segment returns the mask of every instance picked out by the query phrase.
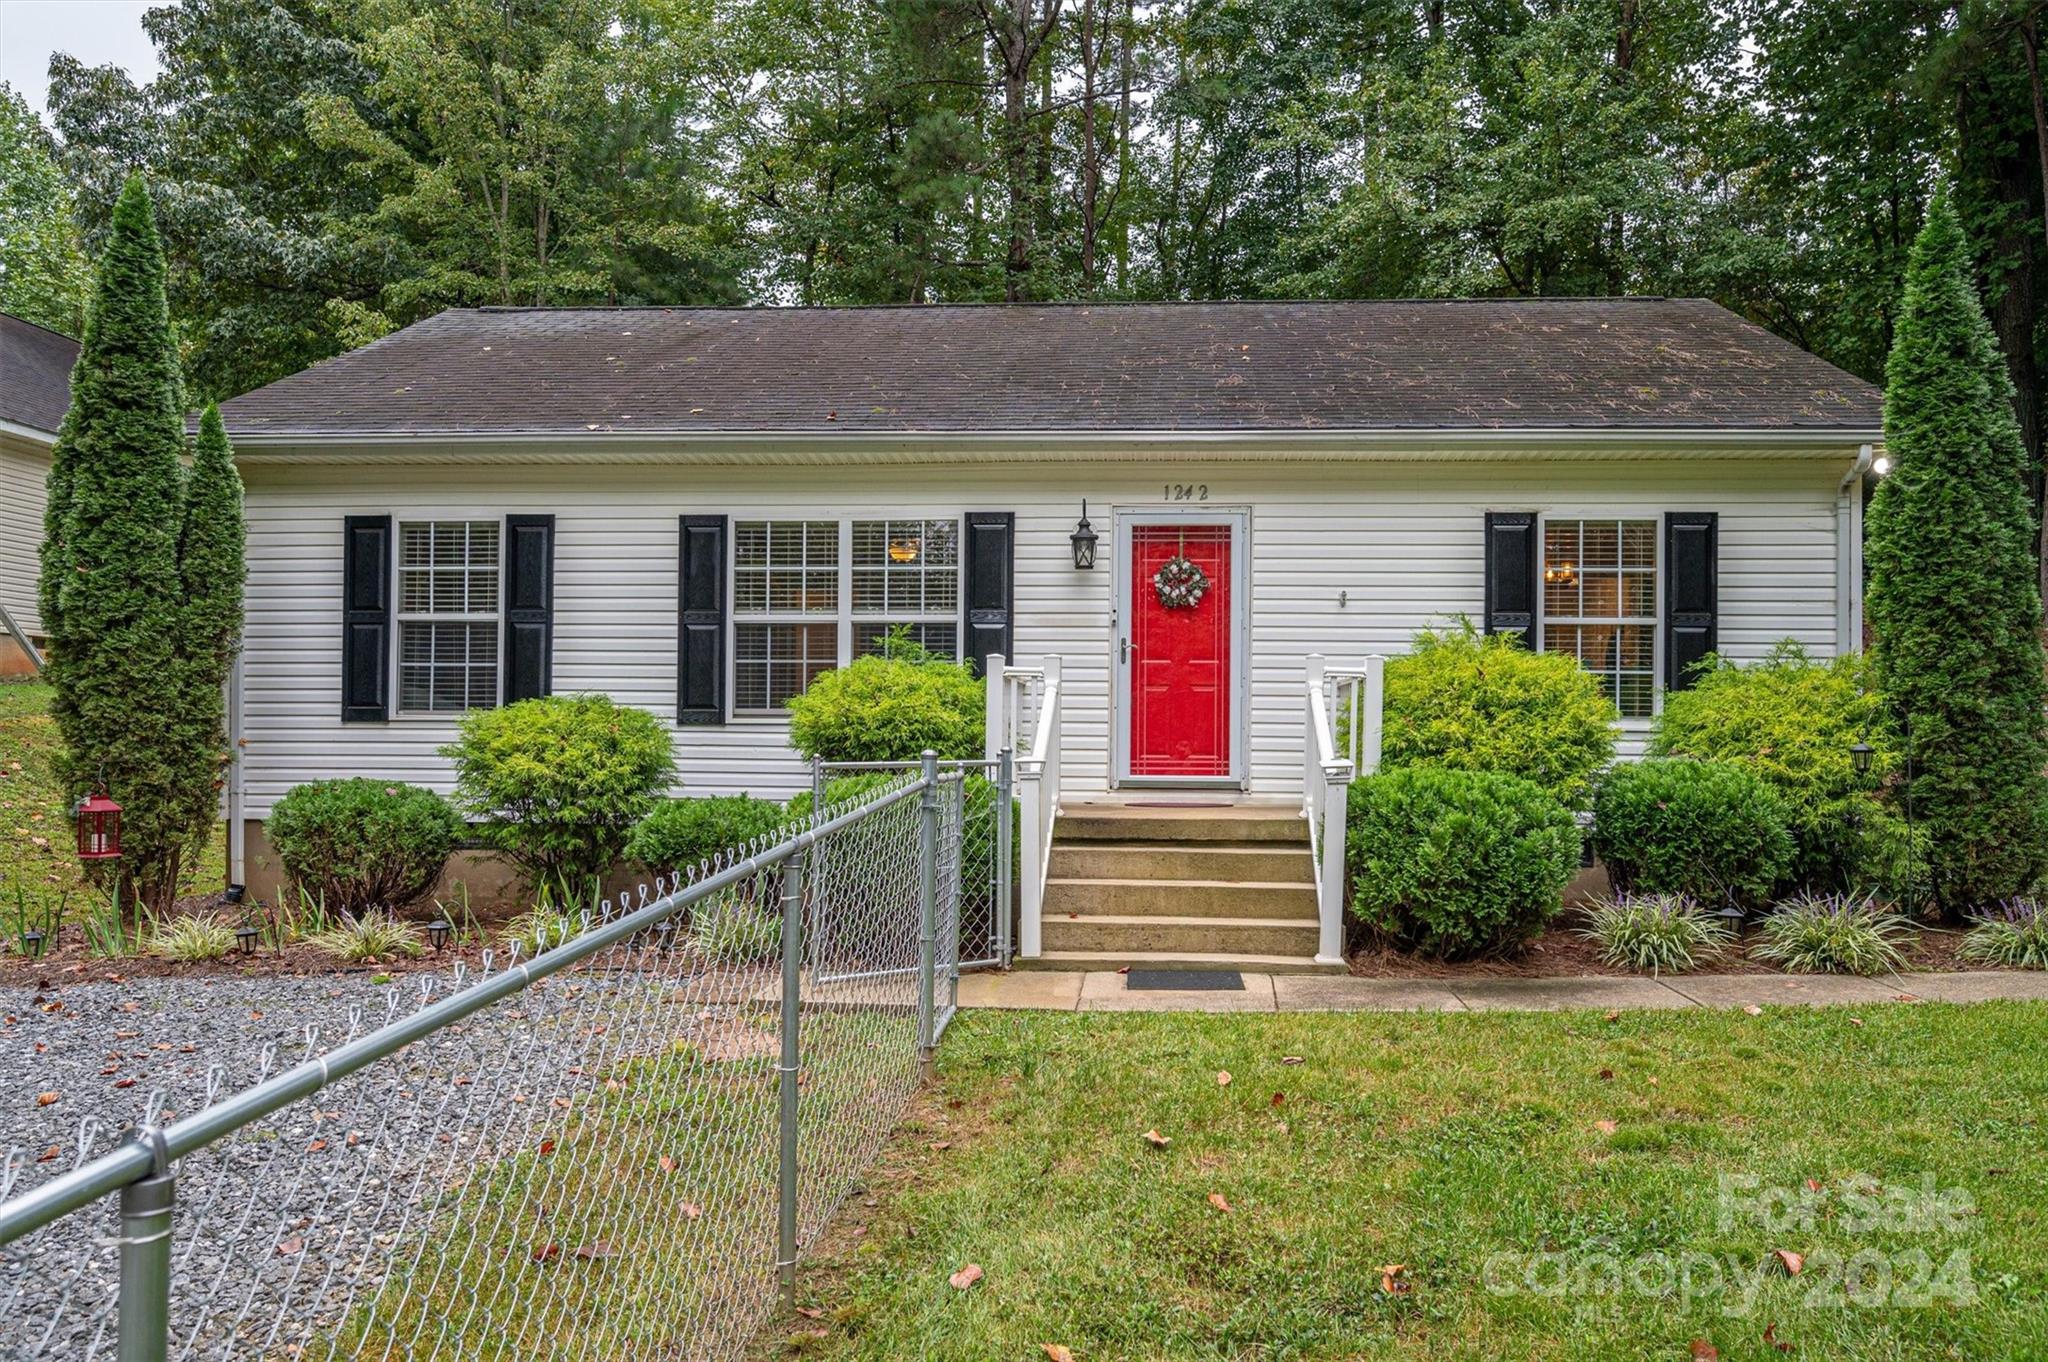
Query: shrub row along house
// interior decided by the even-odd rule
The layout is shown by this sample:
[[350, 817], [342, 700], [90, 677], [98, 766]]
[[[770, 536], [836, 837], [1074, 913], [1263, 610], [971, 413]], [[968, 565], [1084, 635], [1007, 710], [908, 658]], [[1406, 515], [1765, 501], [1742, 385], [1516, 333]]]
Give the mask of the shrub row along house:
[[1041, 771], [1051, 838], [1026, 837], [1024, 954], [1078, 964], [1148, 954], [1305, 962], [1334, 954], [1299, 816], [1318, 738], [1304, 698], [1313, 658], [1350, 666], [1460, 615], [1581, 660], [1619, 706], [1623, 754], [1636, 752], [1662, 697], [1708, 651], [1748, 659], [1789, 638], [1825, 658], [1860, 640], [1860, 512], [1881, 424], [1876, 390], [1704, 300], [1644, 299], [705, 310], [452, 310], [224, 406], [247, 491], [249, 573], [235, 811], [251, 840], [244, 872], [264, 892], [259, 821], [289, 788], [312, 778], [361, 775], [448, 788], [444, 746], [463, 710], [551, 693], [604, 692], [672, 723], [686, 791], [786, 796], [809, 786], [781, 708], [812, 679], [904, 632], [934, 652], [1017, 668], [1028, 716], [997, 725]]
[[[74, 339], [0, 312], [0, 606], [31, 647], [40, 648], [45, 640], [37, 600], [40, 547], [52, 446], [70, 400], [69, 379], [80, 348]], [[0, 678], [31, 672], [30, 658], [4, 622], [0, 621]]]

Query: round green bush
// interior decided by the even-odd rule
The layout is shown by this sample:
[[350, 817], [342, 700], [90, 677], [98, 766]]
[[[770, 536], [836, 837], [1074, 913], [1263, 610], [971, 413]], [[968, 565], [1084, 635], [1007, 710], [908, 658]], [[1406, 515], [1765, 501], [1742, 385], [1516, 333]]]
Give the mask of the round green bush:
[[265, 835], [294, 887], [333, 910], [358, 919], [372, 909], [399, 910], [430, 892], [465, 831], [461, 817], [432, 790], [367, 778], [314, 781], [294, 787], [276, 803], [265, 825]]
[[1768, 899], [1793, 863], [1794, 848], [1783, 803], [1770, 784], [1738, 764], [1682, 759], [1649, 759], [1618, 766], [1601, 781], [1595, 801], [1594, 843], [1618, 891], [1685, 894], [1707, 904], [1752, 903]]
[[634, 830], [625, 850], [626, 858], [660, 875], [676, 871], [690, 872], [719, 855], [776, 830], [786, 818], [782, 805], [744, 795], [677, 799], [659, 804]]
[[603, 695], [531, 699], [495, 709], [476, 710], [463, 717], [456, 741], [440, 750], [456, 765], [456, 805], [482, 824], [481, 837], [523, 869], [532, 885], [574, 899], [594, 880], [601, 880], [619, 858], [634, 826], [650, 812], [675, 775], [671, 738], [665, 724], [652, 713], [617, 704]]
[[981, 757], [985, 724], [985, 684], [966, 666], [943, 661], [870, 656], [819, 676], [803, 693], [789, 700], [791, 745], [806, 758], [819, 757], [828, 761], [871, 762], [915, 759], [927, 748], [948, 759]]
[[1579, 865], [1580, 836], [1574, 817], [1540, 786], [1518, 777], [1485, 772], [1411, 768], [1354, 781], [1349, 793], [1346, 851], [1352, 913], [1379, 940], [1432, 957], [1451, 959], [1508, 952], [1539, 933], [1561, 908], [1563, 892]]
[[[1782, 798], [1797, 849], [1788, 877], [1798, 887], [1823, 891], [1855, 883], [1890, 885], [1892, 849], [1903, 840], [1903, 824], [1874, 797], [1901, 766], [1898, 735], [1883, 699], [1868, 688], [1868, 663], [1858, 655], [1818, 661], [1788, 640], [1756, 663], [1739, 666], [1721, 659], [1700, 674], [1691, 689], [1668, 695], [1649, 742], [1650, 754], [1728, 762], [1743, 766], [1769, 783]], [[1869, 774], [1858, 775], [1851, 748], [1861, 740], [1873, 748]]]
[[1566, 655], [1533, 652], [1502, 635], [1480, 636], [1467, 621], [1460, 629], [1418, 633], [1411, 652], [1387, 663], [1382, 770], [1422, 768], [1493, 772], [1521, 777], [1538, 785], [1570, 808], [1584, 808], [1594, 776], [1614, 758], [1617, 711], [1597, 680]]

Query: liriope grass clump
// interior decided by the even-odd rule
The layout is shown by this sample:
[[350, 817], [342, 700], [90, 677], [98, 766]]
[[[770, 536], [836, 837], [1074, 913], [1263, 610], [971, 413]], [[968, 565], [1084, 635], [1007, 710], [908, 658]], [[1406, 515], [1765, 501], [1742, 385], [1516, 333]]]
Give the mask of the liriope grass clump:
[[233, 928], [217, 918], [187, 915], [175, 918], [155, 929], [149, 937], [149, 950], [166, 959], [184, 962], [198, 962], [219, 959], [230, 953], [237, 944]]
[[308, 944], [344, 963], [358, 963], [400, 957], [416, 957], [422, 953], [423, 943], [419, 926], [383, 913], [373, 912], [354, 919], [345, 919], [335, 926], [307, 937]]
[[1900, 969], [1905, 963], [1901, 947], [1913, 930], [1905, 918], [1864, 894], [1806, 894], [1781, 902], [1759, 927], [1759, 941], [1750, 954], [1793, 973], [1824, 973], [1871, 975]]
[[1960, 958], [1972, 963], [2022, 969], [2048, 969], [2048, 907], [2038, 898], [2022, 897], [2008, 900], [1977, 916], [1959, 951]]
[[1624, 895], [1595, 904], [1589, 911], [1588, 924], [1581, 934], [1599, 945], [1602, 960], [1609, 965], [1657, 974], [1689, 972], [1724, 951], [1734, 938], [1731, 927], [1692, 898], [1682, 894]]

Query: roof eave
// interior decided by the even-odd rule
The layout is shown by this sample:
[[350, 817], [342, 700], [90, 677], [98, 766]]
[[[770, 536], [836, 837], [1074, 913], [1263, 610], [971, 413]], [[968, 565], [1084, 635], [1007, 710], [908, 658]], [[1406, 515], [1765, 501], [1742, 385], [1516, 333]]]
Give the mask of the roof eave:
[[1136, 459], [1189, 457], [1250, 461], [1314, 459], [1467, 459], [1538, 458], [1633, 459], [1709, 454], [1725, 458], [1768, 458], [1832, 454], [1884, 439], [1877, 427], [1739, 427], [1695, 428], [1544, 427], [1540, 428], [1398, 428], [1244, 431], [1235, 430], [799, 432], [561, 431], [463, 432], [230, 432], [239, 461], [606, 463], [610, 462], [759, 463], [909, 462], [914, 463], [1001, 462], [1024, 456], [1043, 461], [1078, 460], [1112, 454]]

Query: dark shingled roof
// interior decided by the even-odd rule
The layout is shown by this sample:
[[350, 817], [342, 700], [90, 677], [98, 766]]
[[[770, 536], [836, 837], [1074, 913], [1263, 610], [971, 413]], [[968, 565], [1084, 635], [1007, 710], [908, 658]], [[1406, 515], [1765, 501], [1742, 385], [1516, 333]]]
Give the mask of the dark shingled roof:
[[0, 421], [54, 433], [69, 407], [69, 379], [79, 351], [79, 342], [8, 314], [0, 313]]
[[1604, 299], [1015, 305], [849, 308], [452, 310], [227, 403], [223, 412], [236, 435], [501, 434], [540, 432], [828, 433], [1629, 429], [1875, 430], [1881, 422], [1877, 389], [1703, 299]]

